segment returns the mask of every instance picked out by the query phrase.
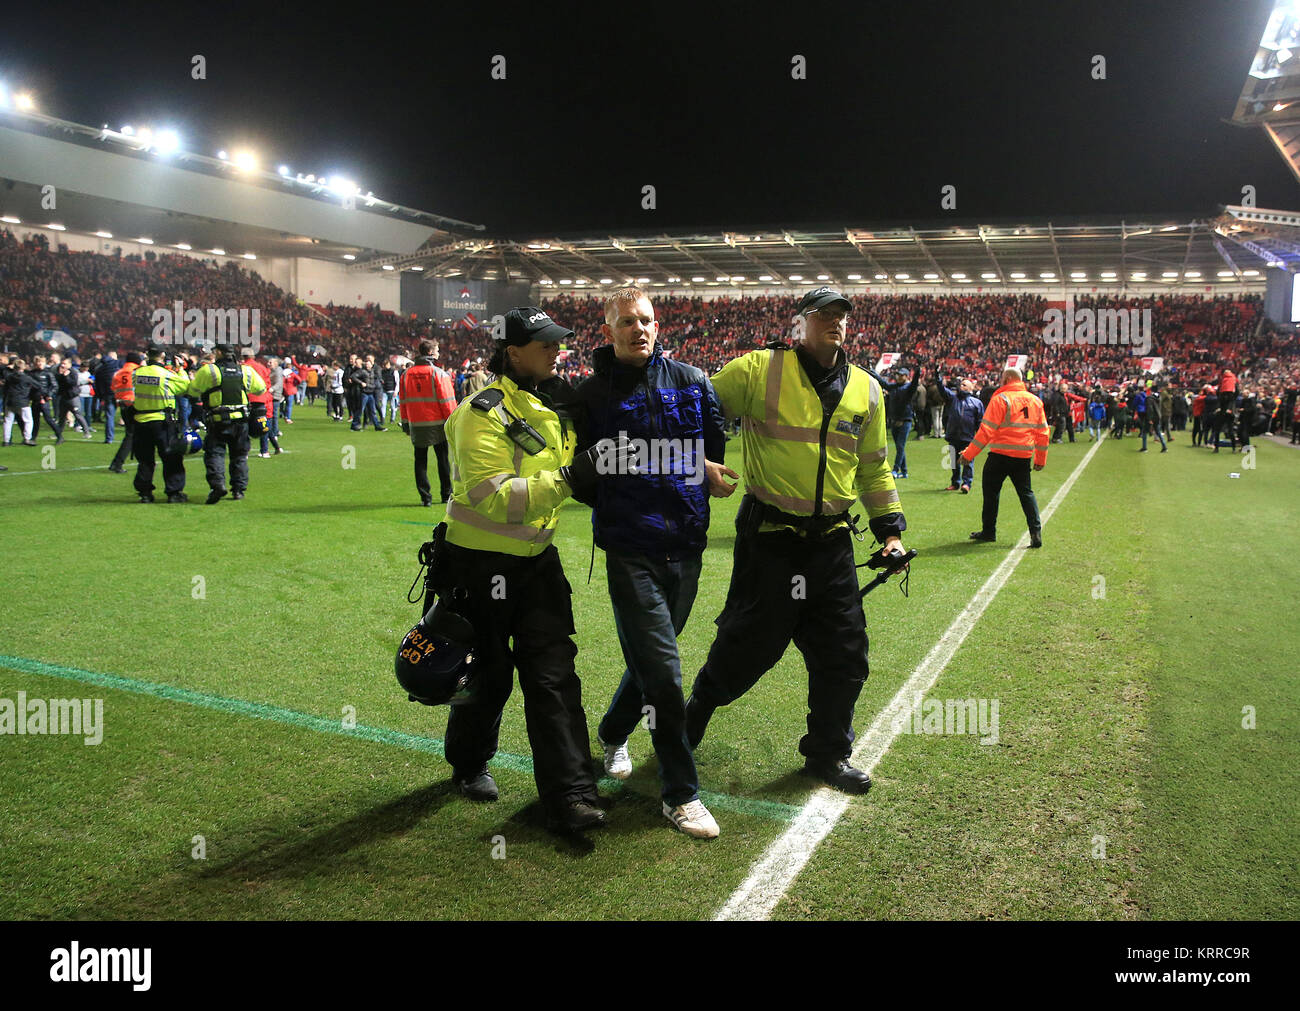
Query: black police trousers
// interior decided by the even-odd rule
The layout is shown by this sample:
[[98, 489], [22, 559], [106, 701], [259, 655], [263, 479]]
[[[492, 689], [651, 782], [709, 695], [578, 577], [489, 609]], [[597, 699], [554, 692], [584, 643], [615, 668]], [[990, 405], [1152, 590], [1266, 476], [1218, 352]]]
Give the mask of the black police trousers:
[[207, 482], [211, 490], [225, 489], [226, 454], [229, 449], [230, 491], [245, 492], [249, 481], [248, 456], [250, 448], [250, 438], [247, 420], [240, 419], [229, 422], [210, 420], [204, 447], [204, 458]]
[[1035, 496], [1031, 484], [1031, 460], [990, 451], [986, 459], [982, 474], [983, 507], [982, 516], [982, 532], [988, 535], [995, 535], [999, 508], [1000, 491], [1005, 480], [1009, 477], [1017, 493], [1030, 533], [1041, 532], [1041, 522]]
[[439, 575], [437, 587], [446, 607], [469, 620], [475, 631], [474, 663], [476, 684], [472, 701], [450, 707], [444, 752], [456, 775], [473, 776], [496, 754], [504, 705], [512, 692], [516, 667], [523, 695], [526, 724], [539, 796], [549, 814], [556, 814], [573, 801], [595, 802], [597, 795], [588, 728], [575, 666], [576, 649], [569, 587], [555, 546], [532, 558], [463, 548], [447, 543], [445, 568]]
[[164, 443], [163, 435], [164, 421], [133, 422], [133, 449], [138, 465], [133, 483], [138, 494], [150, 494], [156, 489], [153, 482], [156, 464], [155, 459], [155, 449], [162, 461], [165, 493], [170, 496], [184, 490], [186, 477], [183, 452], [164, 454], [162, 450]]
[[852, 534], [842, 527], [822, 537], [802, 537], [789, 531], [737, 535], [731, 579], [724, 609], [716, 620], [718, 634], [691, 690], [697, 701], [711, 707], [726, 706], [743, 695], [780, 660], [792, 640], [803, 656], [809, 676], [807, 730], [797, 748], [804, 757], [834, 761], [849, 758], [855, 736], [852, 725], [855, 704], [868, 674], [868, 640], [854, 562]]
[[[436, 457], [441, 499], [442, 503], [449, 501], [452, 491], [452, 484], [449, 459], [449, 445], [445, 439], [433, 447]], [[428, 446], [414, 446], [414, 473], [417, 490], [423, 502], [432, 498], [428, 471]]]
[[134, 446], [134, 433], [135, 427], [133, 406], [124, 404], [121, 408], [122, 419], [124, 434], [120, 445], [110, 465], [113, 468], [122, 468], [128, 458], [132, 458]]

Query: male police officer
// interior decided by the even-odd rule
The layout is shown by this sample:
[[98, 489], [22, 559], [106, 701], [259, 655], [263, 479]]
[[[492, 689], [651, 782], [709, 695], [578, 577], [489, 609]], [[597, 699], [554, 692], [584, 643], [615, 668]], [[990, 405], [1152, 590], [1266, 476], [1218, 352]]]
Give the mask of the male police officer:
[[753, 351], [728, 363], [711, 381], [727, 417], [742, 416], [746, 494], [738, 516], [733, 571], [724, 610], [717, 620], [718, 633], [687, 704], [687, 733], [693, 747], [699, 745], [714, 709], [737, 700], [780, 660], [792, 639], [804, 657], [809, 675], [807, 732], [798, 745], [806, 760], [804, 772], [848, 793], [866, 793], [870, 776], [850, 765], [854, 705], [868, 673], [868, 647], [848, 519], [855, 498], [865, 505], [873, 535], [885, 545], [882, 554], [902, 549], [900, 534], [907, 528], [887, 458], [885, 406], [880, 385], [861, 368], [850, 365], [842, 347], [851, 303], [835, 289], [822, 287], [805, 294], [797, 308], [805, 332], [801, 347]]
[[164, 366], [165, 346], [159, 343], [150, 343], [147, 364], [136, 369], [132, 376], [134, 395], [134, 452], [138, 465], [133, 484], [142, 502], [154, 502], [155, 448], [163, 462], [164, 486], [169, 504], [189, 501], [185, 493], [184, 445], [178, 430], [176, 398], [189, 390], [189, 378], [183, 373], [173, 373]]
[[266, 392], [266, 385], [258, 373], [248, 365], [241, 365], [236, 356], [236, 345], [223, 345], [219, 362], [205, 364], [196, 371], [189, 392], [192, 397], [201, 398], [207, 412], [208, 436], [205, 445], [205, 469], [210, 491], [205, 504], [213, 505], [228, 493], [225, 484], [225, 459], [228, 448], [230, 455], [230, 489], [233, 500], [243, 499], [249, 477], [247, 458], [250, 446], [248, 394], [258, 395]]
[[960, 456], [969, 464], [986, 445], [990, 451], [982, 473], [983, 499], [982, 528], [970, 534], [970, 539], [983, 542], [995, 542], [1000, 491], [1005, 478], [1010, 477], [1017, 492], [1027, 521], [1031, 548], [1041, 548], [1041, 521], [1031, 484], [1030, 457], [1033, 456], [1033, 470], [1040, 471], [1046, 464], [1049, 441], [1049, 433], [1042, 401], [1027, 390], [1018, 368], [1006, 368], [1002, 374], [1002, 385], [993, 395], [975, 437]]

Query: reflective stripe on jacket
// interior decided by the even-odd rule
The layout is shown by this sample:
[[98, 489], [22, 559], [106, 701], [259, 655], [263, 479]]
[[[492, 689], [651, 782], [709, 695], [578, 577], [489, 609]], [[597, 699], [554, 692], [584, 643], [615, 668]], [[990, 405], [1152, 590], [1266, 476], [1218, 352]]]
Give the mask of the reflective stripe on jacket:
[[140, 366], [133, 362], [127, 362], [113, 376], [110, 389], [117, 403], [131, 405], [134, 400], [134, 394], [132, 382], [132, 375]]
[[422, 357], [401, 376], [399, 399], [399, 412], [401, 420], [407, 422], [411, 429], [442, 425], [450, 416], [456, 405], [453, 383], [450, 375], [444, 370], [433, 365], [428, 358]]
[[530, 455], [510, 439], [496, 410], [481, 411], [465, 400], [452, 413], [446, 424], [454, 492], [447, 508], [447, 541], [461, 547], [533, 558], [551, 545], [561, 505], [572, 494], [569, 485], [560, 477], [559, 468], [573, 462], [575, 438], [573, 430], [529, 391], [520, 389], [509, 377], [502, 377], [484, 389], [499, 389], [505, 394], [500, 406], [515, 418], [525, 420], [547, 443], [537, 455]]
[[730, 362], [711, 378], [726, 418], [741, 416], [746, 492], [784, 512], [804, 516], [844, 513], [859, 499], [872, 519], [902, 511], [889, 465], [883, 397], [879, 384], [860, 367], [850, 366], [842, 395], [833, 412], [828, 414], [794, 350], [761, 350], [749, 352]]
[[136, 369], [132, 377], [135, 398], [134, 403], [136, 424], [164, 420], [164, 409], [170, 408], [175, 412], [177, 396], [185, 394], [190, 387], [190, 379], [183, 373], [172, 373], [160, 364], [147, 364]]
[[1002, 386], [993, 394], [976, 437], [961, 455], [969, 463], [985, 447], [994, 452], [1017, 458], [1033, 458], [1036, 466], [1045, 466], [1050, 437], [1042, 401], [1027, 390], [1023, 382], [1014, 382]]

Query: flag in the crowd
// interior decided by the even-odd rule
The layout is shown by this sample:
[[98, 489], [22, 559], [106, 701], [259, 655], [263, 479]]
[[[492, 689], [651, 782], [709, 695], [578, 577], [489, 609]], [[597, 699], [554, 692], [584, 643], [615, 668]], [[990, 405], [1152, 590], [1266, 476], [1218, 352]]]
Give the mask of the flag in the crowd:
[[472, 312], [467, 312], [460, 322], [459, 325], [471, 330], [478, 326], [478, 321]]

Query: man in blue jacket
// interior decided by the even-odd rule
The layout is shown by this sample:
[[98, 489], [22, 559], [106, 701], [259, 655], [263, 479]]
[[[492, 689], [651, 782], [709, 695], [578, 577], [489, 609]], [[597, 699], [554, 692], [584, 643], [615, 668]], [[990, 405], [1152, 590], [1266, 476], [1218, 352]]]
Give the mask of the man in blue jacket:
[[912, 403], [920, 375], [920, 371], [908, 382], [909, 370], [905, 368], [894, 369], [894, 374], [900, 378], [895, 382], [882, 384], [882, 388], [887, 396], [887, 416], [895, 444], [895, 459], [892, 473], [895, 478], [908, 478], [906, 445], [914, 420], [914, 415]]
[[944, 398], [949, 404], [949, 417], [946, 439], [951, 447], [953, 465], [950, 485], [947, 490], [959, 490], [963, 494], [969, 494], [973, 479], [973, 465], [960, 457], [978, 431], [984, 412], [984, 405], [975, 392], [975, 384], [971, 379], [962, 380], [955, 389], [948, 388], [939, 375], [938, 384]]
[[685, 727], [685, 708], [677, 643], [696, 596], [709, 518], [709, 495], [728, 496], [736, 489], [722, 478], [739, 476], [723, 465], [725, 438], [722, 410], [708, 378], [702, 370], [664, 356], [657, 342], [658, 326], [650, 300], [640, 289], [629, 286], [608, 297], [602, 334], [612, 343], [593, 352], [594, 373], [577, 388], [578, 453], [600, 440], [626, 435], [634, 447], [633, 472], [607, 476], [585, 492], [575, 488], [575, 496], [593, 506], [594, 541], [605, 551], [608, 581], [618, 636], [627, 667], [598, 730], [608, 775], [625, 779], [632, 770], [626, 739], [646, 716], [660, 771], [664, 814], [681, 832], [700, 839], [719, 835], [717, 823], [699, 799], [697, 774]]

